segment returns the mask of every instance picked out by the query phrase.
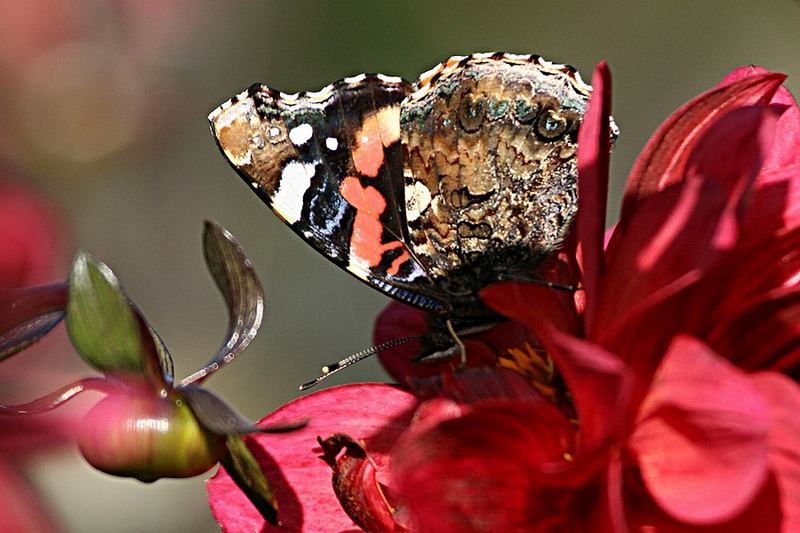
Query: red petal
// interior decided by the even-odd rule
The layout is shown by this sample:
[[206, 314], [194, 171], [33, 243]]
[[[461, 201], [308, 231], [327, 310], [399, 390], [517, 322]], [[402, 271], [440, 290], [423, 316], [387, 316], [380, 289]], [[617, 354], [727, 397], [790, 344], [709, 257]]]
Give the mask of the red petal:
[[583, 283], [585, 292], [587, 329], [591, 330], [591, 321], [595, 316], [600, 280], [604, 270], [603, 257], [603, 243], [605, 224], [609, 174], [611, 95], [611, 84], [610, 73], [605, 62], [597, 64], [592, 80], [593, 92], [578, 135], [578, 186], [579, 208], [577, 218], [577, 235], [581, 250], [583, 265]]
[[563, 331], [578, 334], [578, 318], [574, 300], [570, 293], [531, 283], [504, 282], [494, 284], [482, 290], [480, 294], [483, 301], [494, 310], [507, 317], [524, 325], [537, 335], [543, 325], [551, 325]]
[[[792, 94], [786, 88], [780, 87], [771, 98], [770, 105], [782, 113], [777, 127], [778, 133], [776, 137], [769, 156], [764, 164], [763, 171], [767, 172], [800, 164], [800, 116], [800, 111]], [[756, 66], [744, 66], [736, 69], [727, 75], [717, 87], [723, 87], [750, 77], [756, 77], [771, 74], [766, 69]]]
[[780, 505], [783, 512], [782, 531], [800, 531], [800, 420], [797, 415], [800, 410], [800, 389], [796, 383], [778, 373], [762, 373], [753, 377], [753, 381], [767, 402], [770, 415], [769, 444], [769, 462], [780, 491]]
[[638, 459], [643, 479], [652, 496], [662, 508], [678, 520], [696, 524], [711, 524], [728, 520], [744, 511], [763, 487], [767, 476], [767, 434], [769, 426], [767, 404], [749, 377], [717, 356], [705, 345], [693, 338], [682, 336], [675, 340], [656, 375], [651, 392], [642, 406], [639, 423], [630, 440], [630, 445]]
[[208, 492], [212, 513], [225, 531], [284, 531], [335, 532], [356, 529], [355, 525], [343, 510], [333, 490], [331, 469], [319, 458], [321, 451], [316, 438], [343, 432], [364, 441], [366, 448], [377, 465], [379, 482], [385, 470], [389, 450], [409, 423], [417, 404], [413, 395], [398, 388], [383, 384], [358, 384], [326, 389], [288, 403], [262, 420], [265, 425], [286, 424], [309, 418], [309, 424], [301, 430], [280, 434], [261, 434], [245, 438], [252, 452], [259, 461], [274, 489], [279, 506], [278, 518], [283, 524], [283, 529], [273, 528], [267, 524], [222, 469], [208, 482]]
[[643, 532], [674, 533], [776, 533], [792, 531], [781, 527], [780, 493], [774, 476], [770, 477], [764, 487], [746, 510], [731, 520], [710, 525], [694, 525], [679, 521], [664, 512], [654, 501], [642, 484], [641, 479], [633, 479], [630, 475], [626, 480], [625, 508], [630, 531]]
[[641, 200], [681, 180], [690, 156], [702, 134], [720, 117], [733, 109], [755, 104], [767, 104], [786, 77], [782, 74], [766, 73], [745, 77], [733, 83], [712, 89], [696, 97], [674, 112], [659, 128], [650, 139], [637, 160], [627, 182], [620, 220], [628, 219]]
[[[574, 517], [587, 511], [585, 499], [579, 502], [570, 499], [572, 491], [545, 486], [541, 470], [549, 465], [565, 465], [564, 454], [571, 451], [571, 437], [573, 430], [564, 416], [558, 421], [540, 418], [538, 410], [527, 405], [510, 402], [501, 402], [479, 408], [461, 417], [445, 421], [425, 431], [408, 434], [398, 443], [392, 462], [392, 478], [398, 491], [404, 498], [415, 529], [422, 531], [531, 531], [568, 524]], [[573, 501], [576, 505], [571, 509], [567, 508]]]
[[632, 375], [627, 367], [618, 357], [599, 346], [565, 334], [551, 327], [546, 335], [542, 337], [542, 343], [553, 358], [573, 397], [580, 421], [580, 453], [591, 453], [619, 437], [632, 415], [631, 396], [634, 384]]
[[[742, 224], [743, 228], [742, 237], [744, 243], [758, 243], [773, 236], [778, 233], [787, 229], [793, 229], [800, 226], [800, 163], [792, 166], [766, 172], [762, 171], [755, 184], [750, 202]], [[800, 143], [796, 149], [800, 154]], [[776, 138], [780, 136], [779, 130]]]
[[707, 343], [738, 366], [746, 370], [772, 369], [796, 375], [800, 374], [800, 287], [796, 286], [766, 293], [749, 301], [744, 309], [730, 309], [731, 316], [720, 316], [718, 320], [712, 320], [713, 329], [707, 334]]
[[629, 229], [623, 238], [618, 236], [623, 220], [618, 224], [607, 251], [607, 274], [601, 294], [612, 296], [602, 300], [597, 324], [603, 324], [605, 330], [587, 333], [593, 338], [611, 339], [627, 321], [699, 279], [735, 242], [742, 199], [755, 175], [775, 124], [775, 116], [757, 107], [733, 111], [721, 119], [697, 143], [687, 167], [687, 179], [639, 203], [638, 208], [630, 213], [628, 223]]
[[[524, 345], [527, 333], [521, 325], [508, 322], [500, 324], [487, 331], [463, 337], [468, 363], [470, 367], [495, 366], [498, 356], [510, 348]], [[411, 342], [380, 352], [379, 357], [385, 369], [395, 380], [402, 384], [408, 384], [408, 378], [429, 378], [451, 370], [461, 362], [457, 358], [439, 363], [420, 363], [415, 361], [421, 350], [421, 343]], [[429, 331], [429, 314], [404, 304], [392, 301], [376, 318], [373, 341], [376, 345], [405, 336], [424, 335]]]

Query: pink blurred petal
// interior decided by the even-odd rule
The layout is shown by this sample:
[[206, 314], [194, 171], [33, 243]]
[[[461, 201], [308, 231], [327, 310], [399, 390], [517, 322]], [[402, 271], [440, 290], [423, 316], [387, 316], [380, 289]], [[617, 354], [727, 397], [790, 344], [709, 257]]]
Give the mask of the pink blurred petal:
[[792, 530], [782, 528], [782, 515], [780, 507], [780, 493], [774, 476], [770, 476], [764, 487], [753, 501], [742, 513], [727, 521], [706, 525], [695, 525], [677, 520], [665, 512], [652, 498], [640, 480], [629, 476], [625, 498], [625, 507], [630, 531], [643, 532], [674, 533], [784, 533]]
[[0, 500], [3, 506], [3, 515], [0, 524], [0, 533], [53, 533], [59, 530], [55, 522], [41, 500], [17, 466], [4, 459], [0, 463]]
[[274, 528], [265, 522], [222, 468], [208, 483], [208, 494], [212, 512], [224, 531], [286, 531], [333, 532], [356, 530], [356, 526], [343, 510], [333, 490], [331, 469], [319, 457], [322, 452], [316, 437], [326, 438], [333, 434], [346, 434], [360, 440], [377, 466], [378, 482], [384, 481], [389, 451], [409, 423], [418, 402], [413, 395], [399, 388], [383, 384], [360, 384], [329, 388], [290, 402], [260, 421], [266, 425], [291, 423], [310, 418], [309, 424], [301, 430], [280, 434], [263, 434], [247, 437], [246, 441], [272, 484], [279, 504], [278, 517], [284, 528]]
[[710, 524], [729, 520], [744, 511], [763, 487], [767, 476], [767, 435], [769, 424], [767, 405], [759, 391], [747, 376], [720, 358], [701, 342], [690, 337], [682, 336], [676, 338], [655, 377], [652, 388], [641, 409], [640, 420], [630, 440], [630, 445], [638, 460], [644, 482], [657, 503], [676, 519], [695, 524]]
[[600, 280], [604, 272], [603, 245], [608, 187], [610, 156], [611, 77], [606, 62], [600, 62], [596, 67], [592, 78], [593, 90], [578, 136], [578, 185], [579, 209], [576, 222], [577, 235], [583, 263], [583, 284], [585, 293], [587, 330], [591, 331], [599, 296]]
[[800, 390], [797, 383], [780, 374], [770, 372], [754, 375], [753, 381], [767, 402], [770, 417], [769, 440], [769, 463], [780, 490], [780, 506], [783, 513], [782, 531], [800, 531], [800, 421], [797, 416], [800, 411]]
[[54, 281], [59, 276], [57, 271], [63, 260], [63, 222], [56, 216], [54, 207], [42, 196], [18, 184], [4, 180], [0, 176], [0, 265], [0, 290], [10, 288], [41, 284]]

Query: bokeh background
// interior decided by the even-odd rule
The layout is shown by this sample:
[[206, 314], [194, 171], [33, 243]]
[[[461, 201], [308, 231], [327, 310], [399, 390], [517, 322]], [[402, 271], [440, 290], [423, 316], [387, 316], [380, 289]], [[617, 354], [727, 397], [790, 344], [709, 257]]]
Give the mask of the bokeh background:
[[[578, 67], [588, 81], [594, 64], [602, 58], [610, 63], [614, 77], [614, 115], [622, 131], [613, 159], [614, 186], [609, 209], [616, 213], [620, 186], [637, 153], [658, 124], [684, 101], [717, 83], [732, 67], [752, 63], [789, 74], [788, 88], [800, 92], [800, 2], [789, 0], [664, 1], [390, 2], [346, 1], [333, 2], [245, 0], [234, 2], [199, 0], [0, 0], [0, 179], [21, 181], [48, 197], [65, 236], [61, 273], [77, 247], [87, 248], [110, 264], [172, 351], [179, 376], [198, 368], [217, 348], [226, 330], [226, 311], [203, 265], [200, 244], [201, 223], [206, 217], [218, 221], [237, 236], [255, 264], [268, 293], [268, 314], [261, 335], [241, 358], [215, 376], [207, 385], [254, 419], [298, 395], [296, 385], [312, 377], [322, 364], [369, 346], [373, 317], [388, 300], [325, 261], [278, 221], [224, 162], [209, 134], [205, 117], [214, 107], [253, 82], [262, 81], [285, 92], [319, 88], [333, 80], [369, 70], [411, 78], [451, 55], [494, 50], [533, 53]], [[56, 454], [31, 458], [25, 469], [66, 532], [216, 531], [205, 500], [204, 476], [185, 481], [162, 481], [149, 485], [94, 473], [71, 447]], [[385, 379], [376, 362], [368, 361], [329, 382]], [[62, 338], [46, 345], [75, 377], [80, 374], [77, 358]], [[44, 392], [36, 383], [16, 382], [31, 397]], [[23, 365], [44, 365], [31, 356]]]

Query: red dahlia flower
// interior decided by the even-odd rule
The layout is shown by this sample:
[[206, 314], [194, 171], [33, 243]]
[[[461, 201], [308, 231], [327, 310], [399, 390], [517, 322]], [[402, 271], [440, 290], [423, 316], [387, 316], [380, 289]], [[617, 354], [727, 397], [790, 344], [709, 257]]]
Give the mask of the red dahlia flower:
[[[432, 398], [430, 386], [423, 397], [375, 383], [326, 389], [288, 404], [263, 420], [270, 424], [301, 415], [314, 417], [306, 429], [290, 435], [260, 435], [248, 441], [266, 470], [287, 481], [278, 495], [285, 527], [310, 531], [341, 531], [356, 526], [369, 530], [472, 531], [627, 531], [651, 526], [660, 531], [793, 531], [800, 528], [800, 424], [792, 414], [800, 408], [800, 389], [791, 378], [797, 373], [800, 259], [795, 251], [800, 234], [799, 187], [800, 113], [790, 94], [780, 86], [785, 76], [750, 67], [736, 70], [718, 86], [682, 106], [656, 132], [637, 161], [627, 184], [620, 220], [603, 245], [609, 154], [610, 75], [602, 63], [593, 77], [594, 93], [579, 135], [579, 211], [573, 242], [561, 255], [577, 266], [575, 294], [532, 284], [504, 283], [484, 290], [484, 301], [530, 331], [537, 340], [511, 348], [496, 339], [482, 336], [474, 345], [495, 352], [503, 365], [521, 372], [489, 366], [443, 376]], [[259, 529], [264, 522], [244, 506], [223, 473], [209, 482], [210, 506], [225, 530]], [[417, 331], [419, 314], [392, 304], [382, 317], [403, 336]], [[390, 370], [404, 384], [409, 373], [401, 363]]]

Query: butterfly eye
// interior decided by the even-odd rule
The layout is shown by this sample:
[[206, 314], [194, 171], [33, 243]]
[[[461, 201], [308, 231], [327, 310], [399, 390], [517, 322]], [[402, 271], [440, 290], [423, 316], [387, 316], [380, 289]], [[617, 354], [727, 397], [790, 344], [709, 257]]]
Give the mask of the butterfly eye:
[[485, 107], [484, 99], [473, 99], [465, 96], [462, 99], [458, 109], [458, 115], [459, 121], [463, 129], [469, 133], [474, 133], [479, 129], [483, 121], [486, 112]]

